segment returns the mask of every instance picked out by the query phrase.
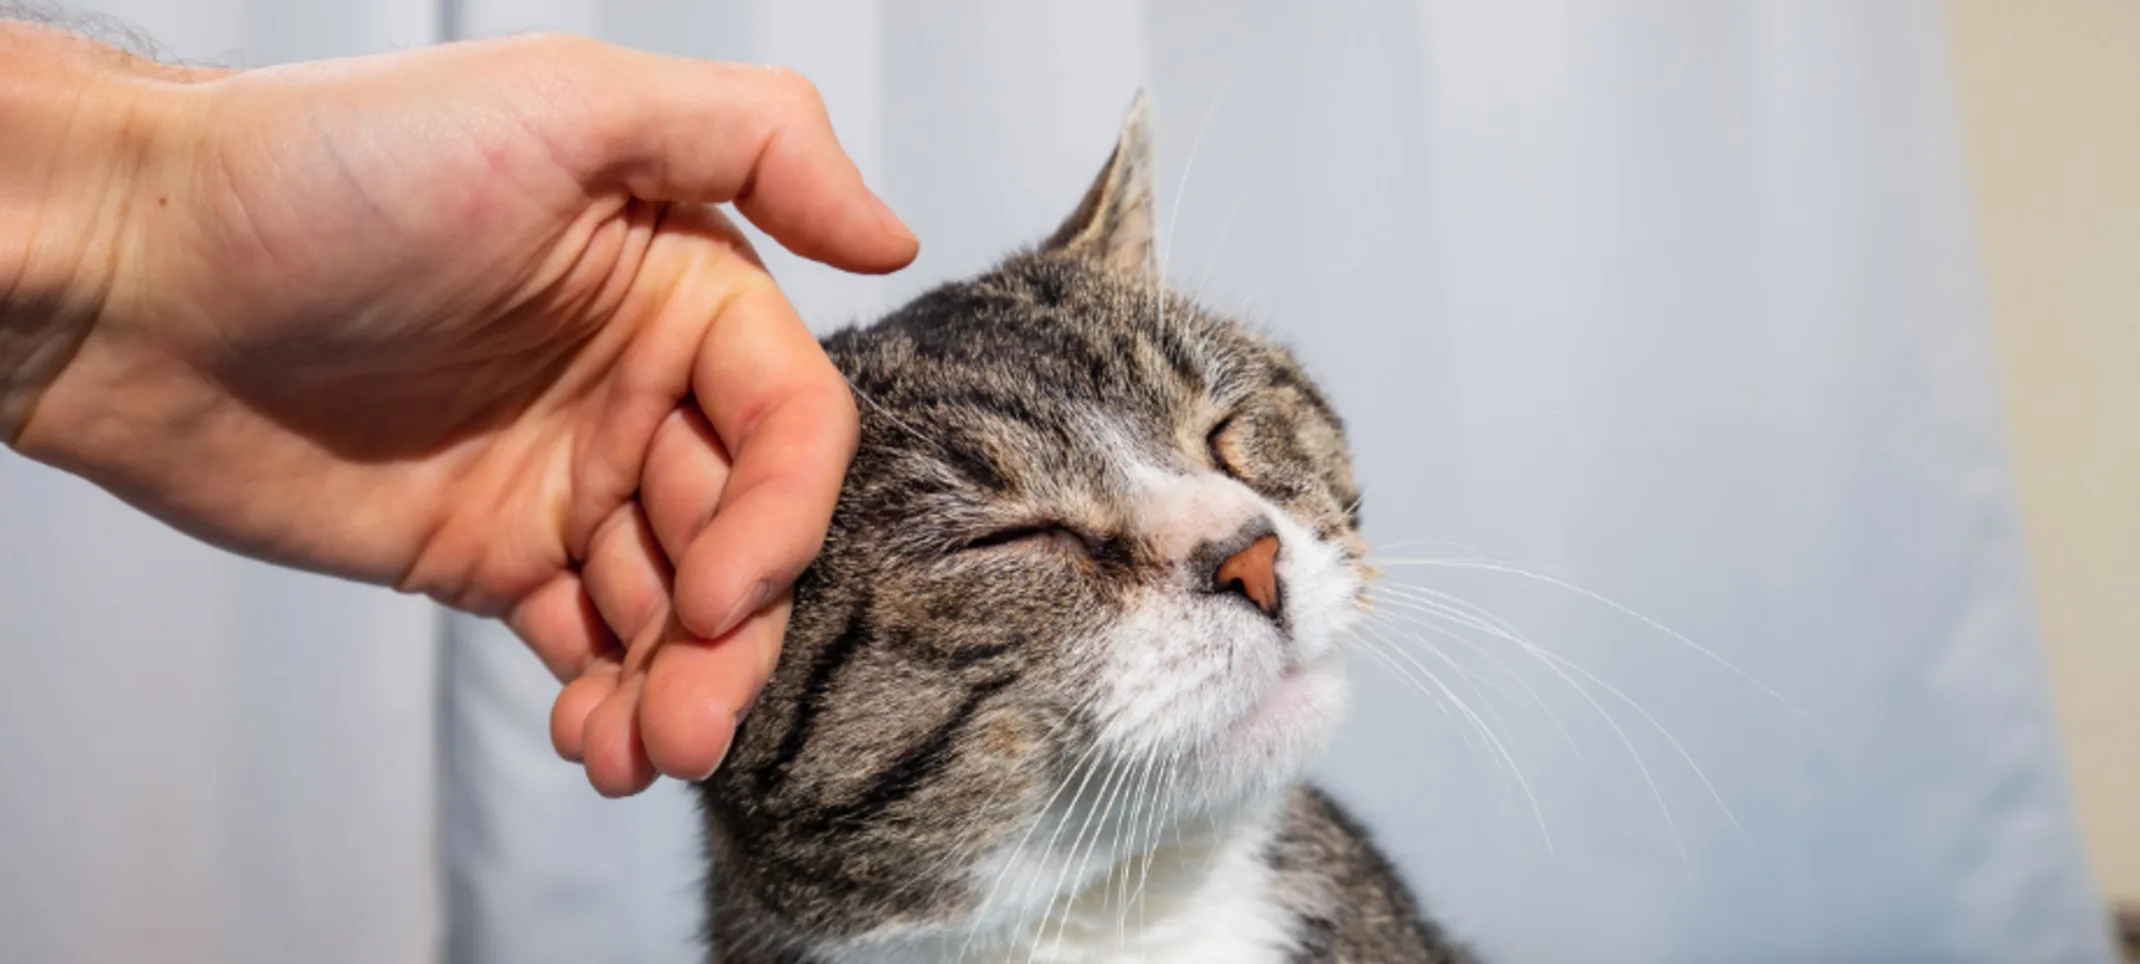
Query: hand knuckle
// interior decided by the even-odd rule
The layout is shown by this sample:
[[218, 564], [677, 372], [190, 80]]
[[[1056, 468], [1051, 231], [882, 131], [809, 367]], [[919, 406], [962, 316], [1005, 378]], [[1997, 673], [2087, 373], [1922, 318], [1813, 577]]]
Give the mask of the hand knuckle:
[[783, 93], [782, 99], [791, 109], [800, 108], [822, 113], [824, 109], [824, 99], [818, 86], [810, 79], [792, 68], [777, 66], [770, 68], [775, 86]]
[[568, 56], [586, 55], [606, 49], [608, 45], [598, 40], [579, 34], [556, 30], [541, 30], [525, 35], [523, 40], [531, 49], [546, 54]]

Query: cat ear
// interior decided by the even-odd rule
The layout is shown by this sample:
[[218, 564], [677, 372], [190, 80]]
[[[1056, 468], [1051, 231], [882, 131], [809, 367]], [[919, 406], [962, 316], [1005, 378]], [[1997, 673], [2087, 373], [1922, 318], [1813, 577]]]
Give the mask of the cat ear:
[[1140, 90], [1129, 109], [1112, 155], [1073, 213], [1043, 245], [1043, 250], [1096, 260], [1116, 271], [1152, 272], [1154, 224], [1152, 138], [1147, 99]]

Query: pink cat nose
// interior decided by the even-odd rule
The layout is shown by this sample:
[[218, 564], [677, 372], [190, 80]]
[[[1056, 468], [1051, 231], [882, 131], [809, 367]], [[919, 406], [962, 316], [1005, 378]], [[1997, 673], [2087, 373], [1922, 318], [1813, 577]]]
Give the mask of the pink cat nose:
[[1281, 544], [1275, 535], [1266, 534], [1254, 540], [1246, 547], [1225, 558], [1214, 572], [1212, 592], [1238, 592], [1252, 602], [1267, 616], [1276, 617], [1281, 607], [1280, 589], [1274, 563]]

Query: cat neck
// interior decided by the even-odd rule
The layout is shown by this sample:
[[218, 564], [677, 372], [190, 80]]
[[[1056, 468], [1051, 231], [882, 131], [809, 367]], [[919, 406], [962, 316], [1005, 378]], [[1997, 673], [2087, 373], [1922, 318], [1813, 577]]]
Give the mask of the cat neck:
[[1165, 961], [1180, 964], [1278, 964], [1286, 959], [1290, 921], [1269, 856], [1282, 809], [1276, 802], [1193, 827], [1174, 828], [1153, 845], [1131, 849], [1119, 841], [1018, 848], [994, 861], [977, 875], [994, 891], [967, 928], [885, 931], [835, 947], [819, 947], [813, 957], [829, 964], [990, 964], [1007, 961], [1043, 964], [1131, 964]]

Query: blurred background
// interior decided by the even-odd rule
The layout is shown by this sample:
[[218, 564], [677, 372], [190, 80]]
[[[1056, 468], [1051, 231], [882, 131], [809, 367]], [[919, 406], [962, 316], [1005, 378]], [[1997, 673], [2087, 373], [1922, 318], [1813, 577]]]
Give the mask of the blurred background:
[[[1151, 91], [1160, 123], [1162, 231], [1169, 280], [1293, 343], [1351, 422], [1373, 540], [1397, 583], [1477, 603], [1579, 669], [1557, 674], [1488, 638], [1451, 637], [1398, 618], [1375, 627], [1375, 645], [1437, 662], [1494, 739], [1420, 695], [1389, 662], [1357, 660], [1361, 705], [1323, 775], [1375, 828], [1438, 916], [1502, 962], [2111, 962], [2113, 907], [2140, 904], [2140, 130], [2140, 4], [2131, 0], [1735, 2], [1640, 0], [1392, 0], [1381, 2], [838, 0], [69, 0], [68, 9], [113, 14], [178, 57], [254, 66], [548, 28], [664, 52], [787, 64], [816, 79], [864, 172], [925, 239], [921, 261], [890, 279], [849, 278], [760, 246], [816, 328], [863, 320], [1046, 233], [1103, 161], [1132, 92]], [[191, 543], [80, 482], [0, 453], [0, 728], [0, 962], [688, 962], [701, 868], [689, 796], [670, 783], [628, 803], [603, 802], [549, 752], [543, 721], [556, 684], [503, 630], [379, 590], [269, 569]]]

